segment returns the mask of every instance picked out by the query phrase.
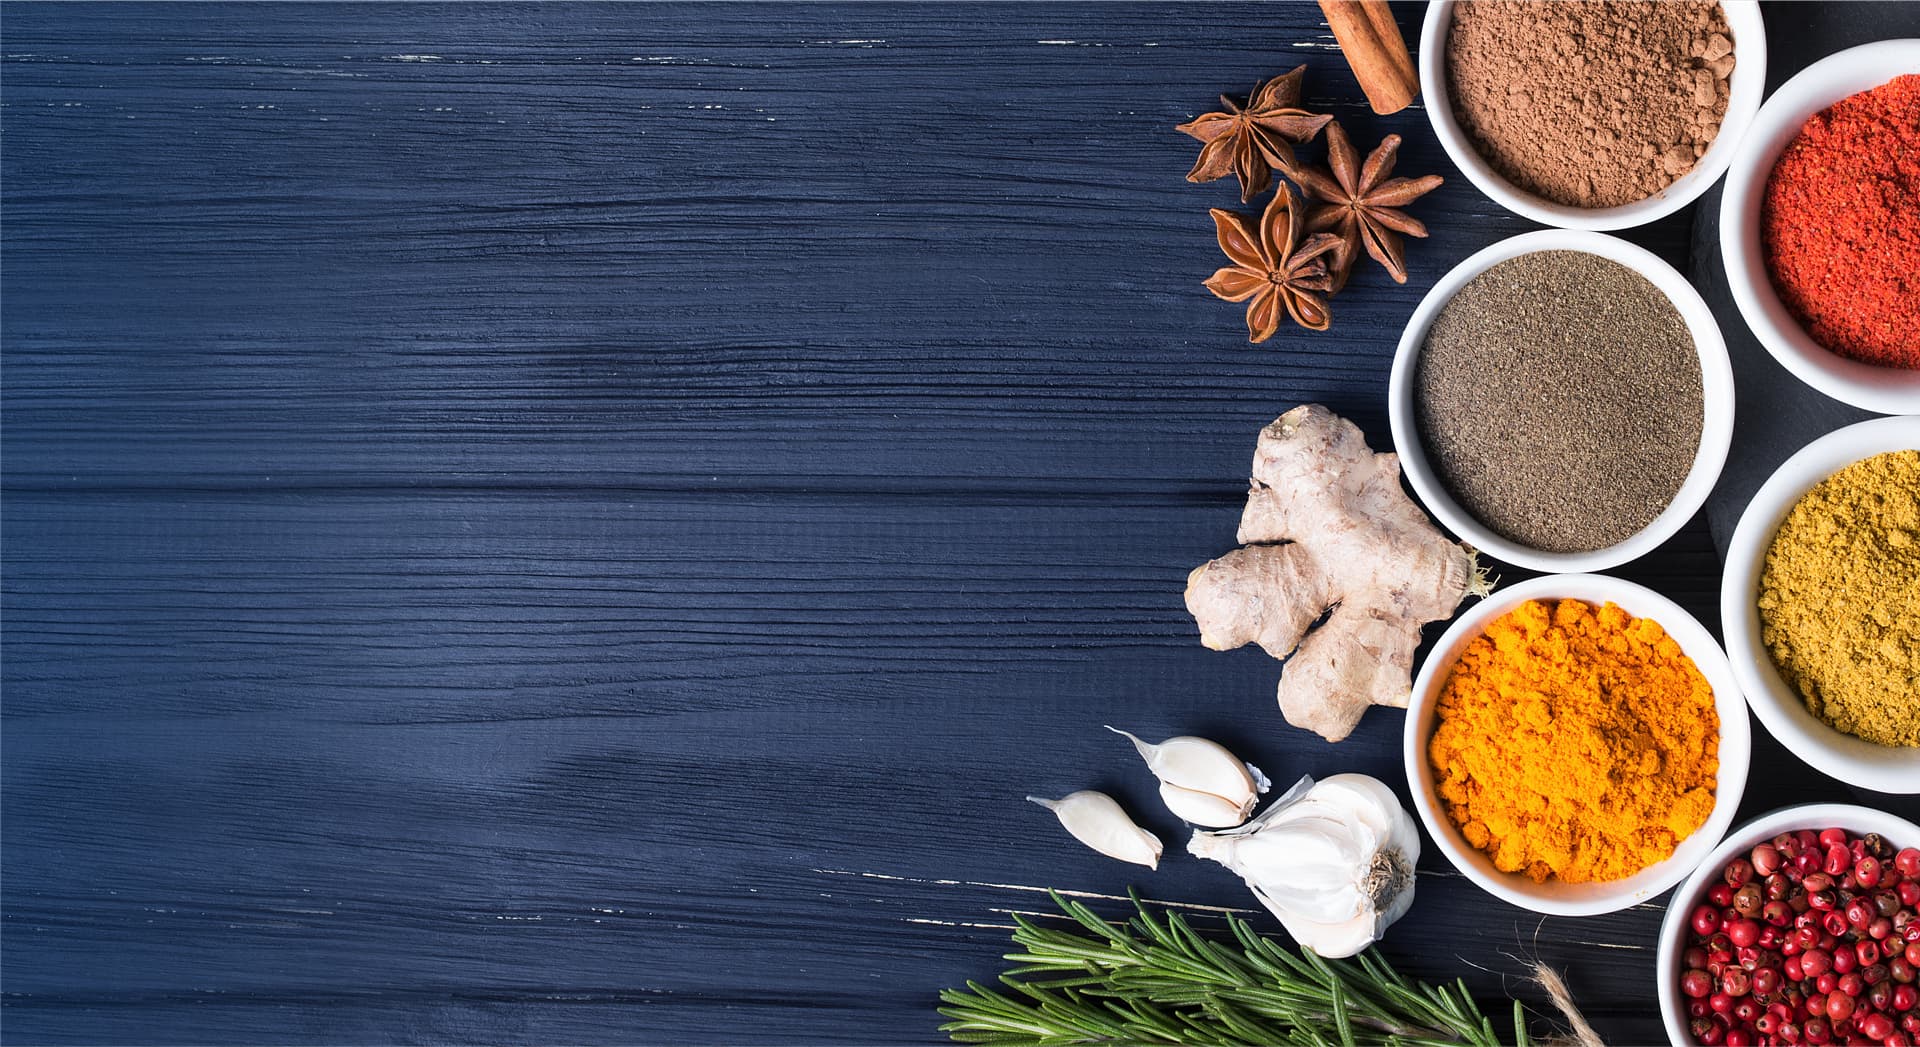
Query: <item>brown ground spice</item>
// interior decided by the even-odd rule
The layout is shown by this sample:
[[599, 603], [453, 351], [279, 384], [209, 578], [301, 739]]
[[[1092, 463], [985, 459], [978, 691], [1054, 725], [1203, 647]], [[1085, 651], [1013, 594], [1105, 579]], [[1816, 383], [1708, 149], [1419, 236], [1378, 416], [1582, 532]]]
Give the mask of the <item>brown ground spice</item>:
[[1814, 715], [1835, 728], [1877, 744], [1896, 747], [1920, 747], [1920, 450], [1884, 453], [1843, 468], [1801, 497], [1777, 530], [1765, 559], [1757, 603], [1763, 640], [1777, 666]]
[[1447, 76], [1454, 114], [1485, 160], [1517, 187], [1560, 204], [1586, 208], [1612, 207], [1651, 197], [1690, 170], [1714, 139], [1727, 109], [1729, 76], [1734, 66], [1733, 43], [1720, 3], [1691, 0], [1564, 0], [1547, 4], [1528, 0], [1472, 0], [1456, 5], [1446, 48]]

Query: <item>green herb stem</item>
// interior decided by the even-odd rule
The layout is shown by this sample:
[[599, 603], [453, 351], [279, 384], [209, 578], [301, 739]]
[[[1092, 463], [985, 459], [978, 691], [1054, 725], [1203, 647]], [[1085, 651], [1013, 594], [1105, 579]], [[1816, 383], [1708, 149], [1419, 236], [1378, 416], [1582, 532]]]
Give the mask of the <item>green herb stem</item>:
[[[1352, 1047], [1497, 1047], [1502, 1042], [1462, 981], [1435, 986], [1406, 979], [1371, 949], [1351, 961], [1325, 959], [1308, 950], [1294, 951], [1256, 933], [1244, 922], [1228, 914], [1231, 943], [1202, 937], [1176, 912], [1153, 913], [1134, 895], [1136, 915], [1124, 924], [1109, 923], [1082, 904], [1052, 893], [1053, 901], [1086, 933], [1044, 928], [1018, 915], [1013, 939], [1019, 950], [1004, 957], [1018, 965], [1000, 977], [1005, 993], [970, 981], [964, 989], [943, 990], [939, 1012], [950, 1020], [940, 1027], [956, 1041], [1005, 1047], [1039, 1047], [1115, 1043], [1218, 1045], [1275, 1044]], [[1527, 1045], [1524, 1008], [1513, 1001], [1513, 1043]]]

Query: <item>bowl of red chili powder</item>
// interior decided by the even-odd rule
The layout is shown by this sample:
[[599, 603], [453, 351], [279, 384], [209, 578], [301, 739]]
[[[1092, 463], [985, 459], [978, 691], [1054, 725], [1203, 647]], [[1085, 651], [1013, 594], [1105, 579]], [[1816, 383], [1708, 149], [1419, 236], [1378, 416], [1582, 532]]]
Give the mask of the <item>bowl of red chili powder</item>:
[[1721, 212], [1721, 236], [1730, 289], [1746, 323], [1771, 354], [1796, 377], [1826, 395], [1864, 409], [1887, 414], [1920, 414], [1920, 40], [1890, 40], [1858, 47], [1829, 56], [1793, 77], [1764, 105], [1730, 166]]

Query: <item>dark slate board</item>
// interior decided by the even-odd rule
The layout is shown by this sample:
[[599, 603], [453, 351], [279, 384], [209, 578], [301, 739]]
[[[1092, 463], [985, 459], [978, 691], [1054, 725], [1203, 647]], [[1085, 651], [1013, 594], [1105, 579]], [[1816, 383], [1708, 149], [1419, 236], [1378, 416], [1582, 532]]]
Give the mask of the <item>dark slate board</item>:
[[[1383, 439], [1386, 366], [1401, 325], [1437, 273], [1527, 224], [1494, 210], [1447, 166], [1417, 109], [1383, 120], [1366, 112], [1312, 5], [10, 6], [5, 10], [0, 200], [4, 576], [0, 1024], [14, 1043], [933, 1041], [935, 990], [998, 970], [1008, 910], [1041, 908], [1037, 885], [1245, 907], [1248, 894], [1217, 867], [1179, 858], [1138, 876], [1068, 841], [1022, 793], [1108, 787], [1177, 839], [1108, 723], [1217, 736], [1280, 777], [1358, 769], [1398, 782], [1401, 714], [1378, 710], [1338, 748], [1284, 726], [1272, 704], [1273, 662], [1200, 649], [1179, 598], [1187, 570], [1230, 546], [1255, 432], [1288, 405], [1321, 400]], [[1235, 194], [1181, 182], [1193, 148], [1171, 125], [1301, 59], [1314, 63], [1309, 94], [1367, 138], [1405, 132], [1404, 171], [1443, 171], [1406, 288], [1369, 273], [1336, 303], [1336, 330], [1247, 348], [1238, 315], [1197, 285], [1219, 263], [1205, 212]], [[1429, 854], [1416, 906], [1386, 947], [1409, 971], [1513, 991], [1522, 955], [1559, 963], [1597, 1026], [1619, 1041], [1652, 1039], [1654, 904], [1586, 920], [1543, 919], [1489, 900]], [[1621, 574], [1662, 588], [1711, 623], [1718, 566], [1699, 522]], [[1743, 812], [1823, 797], [1903, 805], [1817, 776], [1762, 735]], [[1685, 214], [1629, 235], [1683, 265], [1693, 231]]]

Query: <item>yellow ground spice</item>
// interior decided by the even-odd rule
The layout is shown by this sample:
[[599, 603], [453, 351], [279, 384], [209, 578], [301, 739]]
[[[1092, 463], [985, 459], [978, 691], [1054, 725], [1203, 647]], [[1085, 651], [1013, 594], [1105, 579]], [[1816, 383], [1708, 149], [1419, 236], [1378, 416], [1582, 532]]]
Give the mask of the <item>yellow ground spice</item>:
[[1528, 601], [1494, 621], [1463, 653], [1444, 684], [1428, 754], [1447, 815], [1473, 847], [1489, 854], [1498, 868], [1543, 882], [1553, 876], [1571, 884], [1621, 879], [1664, 859], [1708, 818], [1714, 804], [1719, 726], [1712, 689], [1697, 668], [1655, 620], [1632, 617], [1611, 602], [1597, 610], [1581, 600]]
[[1784, 678], [1796, 689], [1812, 714], [1840, 731], [1889, 747], [1920, 747], [1920, 451], [1906, 450], [1877, 455], [1843, 468], [1804, 495], [1781, 523], [1765, 558], [1757, 603], [1763, 640]]

